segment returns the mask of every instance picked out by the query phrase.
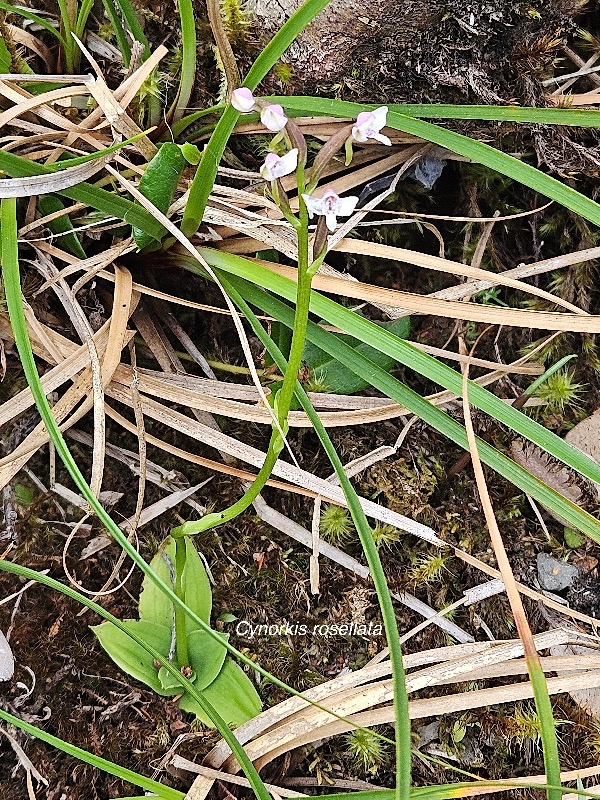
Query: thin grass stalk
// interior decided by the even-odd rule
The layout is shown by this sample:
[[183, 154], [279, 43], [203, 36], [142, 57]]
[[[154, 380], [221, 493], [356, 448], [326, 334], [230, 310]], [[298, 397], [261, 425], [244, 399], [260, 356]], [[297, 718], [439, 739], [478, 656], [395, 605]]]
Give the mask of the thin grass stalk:
[[188, 106], [195, 82], [197, 56], [196, 52], [197, 42], [193, 0], [178, 0], [181, 34], [182, 59], [179, 84], [176, 98], [172, 111], [172, 118], [175, 122], [182, 117], [184, 111]]
[[65, 71], [70, 74], [75, 72], [76, 46], [72, 35], [73, 31], [73, 24], [76, 20], [71, 20], [68, 8], [65, 0], [57, 0], [60, 14], [61, 23], [63, 34], [63, 51], [65, 59]]
[[113, 0], [103, 0], [104, 9], [114, 31], [118, 47], [123, 59], [124, 66], [128, 69], [131, 59], [131, 47], [127, 35], [120, 18]]
[[[15, 340], [26, 378], [40, 414], [56, 449], [77, 487], [89, 504], [100, 521], [136, 565], [152, 580], [177, 608], [183, 610], [197, 626], [214, 638], [232, 655], [278, 687], [335, 718], [352, 725], [351, 721], [322, 705], [311, 700], [263, 668], [220, 636], [203, 620], [188, 607], [168, 585], [161, 580], [131, 544], [121, 530], [98, 502], [73, 459], [60, 430], [57, 425], [43, 391], [33, 356], [22, 305], [19, 275], [16, 211], [14, 199], [2, 200], [0, 207], [0, 222], [3, 232], [1, 257], [5, 294]], [[232, 751], [238, 758], [239, 748]]]
[[[428, 424], [466, 450], [468, 446], [465, 430], [459, 423], [334, 335], [309, 321], [307, 338], [390, 398], [406, 407]], [[486, 442], [478, 440], [479, 451], [483, 461], [512, 483], [547, 507], [552, 508], [573, 527], [600, 543], [600, 523], [595, 518], [535, 477]], [[291, 328], [293, 312], [289, 307], [251, 282], [260, 279], [260, 266], [254, 263], [252, 269], [243, 273], [250, 279], [230, 281], [248, 301]], [[355, 329], [346, 318], [347, 314], [380, 330], [376, 326], [333, 303], [337, 313], [329, 314], [330, 302], [317, 295], [320, 302], [315, 304], [313, 309], [317, 315], [353, 336], [381, 349], [380, 341], [364, 335], [364, 329]], [[204, 250], [203, 257], [217, 269], [223, 268], [232, 274], [230, 259]], [[475, 383], [469, 388], [471, 402], [481, 408], [484, 404], [474, 401], [475, 389], [482, 391]], [[277, 283], [276, 293], [289, 298], [294, 296]], [[422, 375], [421, 365], [410, 359], [406, 363]], [[495, 406], [485, 406], [483, 410], [495, 417]], [[486, 392], [492, 398], [505, 410], [511, 407]], [[390, 347], [388, 354], [398, 359], [399, 351]], [[185, 268], [194, 271], [196, 263], [185, 262]], [[528, 429], [530, 439], [536, 441], [537, 427], [534, 432]], [[434, 381], [443, 385], [444, 381], [437, 376]], [[526, 421], [533, 422], [523, 415], [519, 415]], [[556, 437], [561, 445], [567, 444]], [[574, 450], [576, 457], [582, 453]]]
[[[252, 763], [232, 732], [215, 709], [180, 671], [176, 666], [121, 621], [101, 606], [70, 587], [46, 575], [5, 560], [0, 560], [0, 570], [43, 584], [80, 603], [114, 625], [142, 647], [168, 671], [181, 686], [183, 691], [188, 692], [214, 722], [217, 728], [238, 759], [241, 758], [240, 765], [244, 770], [259, 800], [270, 800], [270, 796]], [[155, 791], [161, 785], [147, 779], [147, 786], [139, 782], [135, 785]], [[106, 771], [111, 762], [101, 759], [103, 763], [102, 769]]]

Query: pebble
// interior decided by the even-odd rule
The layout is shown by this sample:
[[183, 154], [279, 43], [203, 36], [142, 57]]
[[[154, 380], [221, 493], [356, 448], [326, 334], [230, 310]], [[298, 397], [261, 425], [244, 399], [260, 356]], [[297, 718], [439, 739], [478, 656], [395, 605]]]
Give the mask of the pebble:
[[537, 569], [539, 582], [542, 588], [548, 591], [560, 591], [570, 587], [579, 576], [580, 570], [574, 565], [561, 561], [546, 553], [538, 553], [537, 558]]

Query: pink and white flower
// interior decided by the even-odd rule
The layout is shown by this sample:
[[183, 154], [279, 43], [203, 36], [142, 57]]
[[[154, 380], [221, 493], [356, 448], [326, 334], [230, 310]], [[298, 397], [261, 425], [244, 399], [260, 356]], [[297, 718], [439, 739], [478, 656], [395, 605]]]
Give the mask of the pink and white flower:
[[272, 182], [295, 171], [298, 164], [298, 149], [294, 148], [289, 151], [283, 156], [279, 156], [274, 153], [269, 153], [260, 169], [260, 174], [264, 179]]
[[254, 110], [256, 104], [255, 99], [250, 89], [245, 87], [241, 87], [232, 91], [231, 101], [231, 105], [238, 111], [242, 113], [248, 113]]
[[326, 225], [331, 233], [335, 230], [338, 216], [345, 217], [350, 216], [354, 211], [359, 199], [357, 196], [350, 196], [343, 198], [339, 197], [335, 191], [327, 189], [321, 198], [314, 198], [310, 195], [304, 193], [302, 197], [306, 205], [310, 218], [314, 215], [325, 217]]
[[352, 139], [357, 142], [364, 143], [370, 139], [378, 141], [386, 145], [391, 145], [391, 140], [379, 132], [385, 127], [387, 118], [388, 106], [383, 106], [371, 112], [361, 112], [358, 116], [355, 124], [352, 129]]
[[261, 111], [261, 122], [267, 129], [273, 132], [279, 132], [286, 126], [288, 119], [281, 105], [277, 104], [271, 104], [264, 107]]

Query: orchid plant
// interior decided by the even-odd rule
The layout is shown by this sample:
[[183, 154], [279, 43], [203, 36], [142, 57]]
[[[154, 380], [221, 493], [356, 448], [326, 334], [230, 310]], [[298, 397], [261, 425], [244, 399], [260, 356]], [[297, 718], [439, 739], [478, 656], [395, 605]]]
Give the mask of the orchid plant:
[[[266, 129], [277, 134], [270, 144], [270, 150], [259, 170], [261, 177], [268, 182], [271, 194], [284, 216], [296, 230], [298, 249], [298, 271], [294, 326], [288, 362], [283, 381], [274, 398], [274, 424], [267, 455], [258, 476], [240, 500], [224, 510], [208, 514], [199, 520], [186, 522], [171, 531], [176, 543], [183, 550], [182, 539], [187, 536], [197, 534], [232, 520], [250, 506], [264, 487], [284, 446], [284, 441], [288, 428], [287, 418], [293, 399], [295, 386], [302, 361], [307, 328], [312, 277], [316, 274], [326, 254], [328, 234], [335, 231], [339, 217], [348, 217], [353, 213], [358, 202], [358, 196], [341, 197], [329, 188], [320, 197], [314, 194], [321, 174], [342, 147], [351, 155], [352, 142], [364, 143], [371, 139], [390, 146], [391, 140], [380, 131], [385, 127], [388, 108], [384, 106], [373, 111], [360, 113], [354, 123], [345, 127], [322, 147], [315, 159], [308, 179], [306, 170], [307, 154], [306, 141], [300, 129], [286, 113], [282, 106], [254, 96], [248, 87], [238, 87], [231, 93], [231, 106], [241, 113], [259, 112], [261, 121]], [[293, 213], [281, 179], [295, 173], [298, 196], [298, 214]], [[319, 220], [311, 243], [309, 234], [309, 220], [316, 216]], [[280, 156], [273, 150], [283, 142], [288, 149]]]

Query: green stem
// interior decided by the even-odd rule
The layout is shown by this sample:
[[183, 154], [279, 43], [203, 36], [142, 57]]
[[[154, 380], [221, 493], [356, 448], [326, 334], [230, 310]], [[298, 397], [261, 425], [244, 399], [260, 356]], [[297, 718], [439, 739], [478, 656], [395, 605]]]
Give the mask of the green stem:
[[[382, 615], [390, 656], [394, 686], [394, 699], [396, 742], [396, 783], [395, 800], [408, 800], [411, 792], [411, 762], [412, 746], [408, 699], [400, 640], [393, 604], [377, 548], [373, 539], [372, 532], [358, 497], [347, 476], [341, 461], [326, 430], [295, 373], [294, 377], [293, 390], [301, 405], [308, 416], [335, 471], [348, 504], [348, 508], [359, 536], [376, 591]], [[219, 274], [219, 279], [229, 295], [246, 317], [254, 332], [268, 351], [274, 362], [287, 377], [290, 373], [289, 365], [276, 345], [268, 335], [251, 309], [229, 280], [229, 276]], [[296, 331], [296, 316], [294, 322], [294, 334]]]
[[226, 509], [206, 515], [200, 520], [187, 522], [173, 529], [170, 534], [177, 540], [181, 537], [200, 533], [232, 520], [252, 505], [268, 481], [284, 444], [283, 437], [287, 430], [287, 418], [295, 392], [298, 374], [301, 366], [308, 322], [311, 286], [308, 226], [308, 214], [305, 203], [301, 198], [305, 188], [304, 167], [299, 165], [297, 172], [298, 194], [300, 198], [299, 221], [297, 225], [298, 247], [298, 278], [293, 331], [289, 358], [281, 387], [276, 396], [275, 411], [277, 422], [273, 429], [266, 456], [262, 466], [253, 483], [239, 500]]
[[[189, 661], [186, 630], [186, 614], [180, 606], [174, 606], [175, 624], [176, 650], [177, 661], [180, 668], [189, 665]], [[175, 539], [175, 583], [174, 588], [177, 596], [184, 604], [185, 600], [185, 590], [183, 576], [186, 558], [186, 545], [184, 537]]]
[[196, 75], [197, 43], [194, 8], [191, 0], [179, 0], [179, 10], [180, 18], [182, 57], [179, 86], [176, 99], [171, 110], [173, 120], [176, 121], [182, 117], [188, 105], [192, 92]]
[[63, 46], [65, 61], [65, 72], [71, 74], [75, 71], [75, 43], [72, 36], [72, 21], [65, 0], [57, 0], [59, 8], [64, 36], [63, 41]]

